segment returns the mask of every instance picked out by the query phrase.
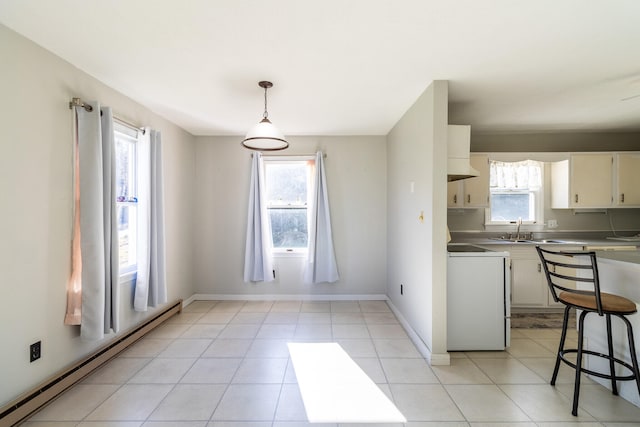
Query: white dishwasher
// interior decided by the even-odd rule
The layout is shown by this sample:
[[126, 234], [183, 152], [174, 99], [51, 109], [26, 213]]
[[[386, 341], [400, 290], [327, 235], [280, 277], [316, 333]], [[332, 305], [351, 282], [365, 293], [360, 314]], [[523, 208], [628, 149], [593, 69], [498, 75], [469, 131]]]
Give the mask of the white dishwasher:
[[509, 253], [490, 250], [471, 245], [461, 244], [449, 244], [447, 262], [447, 351], [505, 350], [510, 344], [510, 282]]

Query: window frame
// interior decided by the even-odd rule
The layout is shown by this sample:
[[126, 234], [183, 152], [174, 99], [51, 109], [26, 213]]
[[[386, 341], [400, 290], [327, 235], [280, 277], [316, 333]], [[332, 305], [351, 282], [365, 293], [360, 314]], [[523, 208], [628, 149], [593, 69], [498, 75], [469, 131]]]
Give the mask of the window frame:
[[[539, 189], [535, 190], [530, 189], [522, 190], [501, 190], [497, 193], [530, 194], [534, 199], [534, 209], [533, 207], [534, 220], [522, 220], [520, 231], [539, 231], [544, 229], [545, 185], [546, 174], [545, 161], [536, 159], [504, 160], [490, 157], [489, 161], [511, 162], [515, 163], [524, 160], [532, 160], [540, 163], [541, 173], [541, 185]], [[501, 231], [511, 230], [516, 223], [517, 225], [517, 219], [511, 220], [491, 220], [491, 203], [484, 211], [484, 224], [486, 230]], [[492, 188], [489, 188], [489, 193], [490, 201], [493, 194]]]
[[[136, 250], [136, 258], [135, 263], [131, 264], [124, 268], [119, 263], [119, 283], [134, 282], [137, 275], [137, 245], [139, 221], [140, 217], [138, 210], [138, 199], [139, 165], [138, 146], [139, 130], [131, 128], [114, 120], [114, 150], [116, 150], [116, 175], [115, 179], [118, 180], [117, 149], [118, 141], [124, 141], [129, 144], [130, 156], [127, 173], [129, 180], [134, 182], [129, 182], [128, 189], [127, 200], [119, 201], [119, 195], [115, 194], [116, 215], [118, 215], [118, 207], [136, 207], [128, 211], [134, 213], [134, 226], [130, 228], [130, 238], [133, 237], [131, 242]], [[118, 226], [118, 241], [120, 245], [120, 230]]]
[[[271, 239], [270, 244], [271, 252], [273, 256], [282, 257], [300, 257], [308, 255], [309, 245], [309, 241], [310, 209], [314, 177], [315, 157], [307, 155], [279, 156], [268, 155], [270, 156], [263, 156], [263, 177], [265, 185], [265, 204], [263, 213], [269, 222]], [[267, 199], [269, 184], [267, 177], [267, 167], [277, 165], [285, 165], [288, 164], [304, 164], [307, 169], [307, 177], [306, 181], [307, 199], [299, 204], [277, 205], [271, 205]], [[270, 213], [270, 209], [288, 209], [304, 208], [306, 210], [307, 228], [307, 247], [275, 247], [273, 243], [273, 232]]]

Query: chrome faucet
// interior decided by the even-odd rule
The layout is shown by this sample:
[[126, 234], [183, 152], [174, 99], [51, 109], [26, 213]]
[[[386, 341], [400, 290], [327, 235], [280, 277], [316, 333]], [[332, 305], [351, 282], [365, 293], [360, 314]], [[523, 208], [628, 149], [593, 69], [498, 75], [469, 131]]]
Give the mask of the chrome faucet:
[[517, 221], [516, 235], [515, 238], [516, 240], [520, 240], [520, 230], [522, 223], [522, 219], [520, 216]]

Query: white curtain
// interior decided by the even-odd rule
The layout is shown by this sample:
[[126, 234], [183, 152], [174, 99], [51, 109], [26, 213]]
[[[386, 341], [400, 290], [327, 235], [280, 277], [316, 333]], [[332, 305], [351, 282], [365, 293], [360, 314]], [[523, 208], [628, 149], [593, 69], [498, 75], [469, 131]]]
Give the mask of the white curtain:
[[333, 243], [330, 216], [330, 212], [323, 156], [323, 152], [317, 152], [315, 163], [315, 177], [313, 181], [312, 198], [309, 229], [309, 245], [308, 256], [304, 276], [305, 283], [336, 282], [339, 278]]
[[265, 206], [265, 195], [262, 154], [254, 153], [252, 161], [246, 238], [244, 270], [244, 282], [266, 282], [273, 281], [273, 263], [271, 253], [271, 229]]
[[80, 216], [81, 298], [81, 338], [85, 340], [99, 340], [112, 330], [116, 333], [119, 329], [118, 314], [118, 288], [119, 270], [117, 223], [115, 200], [115, 153], [112, 112], [110, 108], [102, 107], [96, 102], [89, 102], [93, 109], [90, 113], [83, 108], [76, 108], [79, 167], [79, 210], [74, 213]]
[[540, 162], [529, 160], [524, 161], [510, 162], [491, 161], [490, 166], [490, 187], [504, 189], [539, 189], [542, 185], [542, 172]]
[[147, 128], [143, 134], [139, 136], [137, 145], [138, 167], [138, 195], [137, 270], [134, 299], [134, 310], [139, 311], [146, 311], [149, 306], [153, 307], [167, 302], [165, 259], [165, 245], [162, 159], [162, 148], [160, 132]]

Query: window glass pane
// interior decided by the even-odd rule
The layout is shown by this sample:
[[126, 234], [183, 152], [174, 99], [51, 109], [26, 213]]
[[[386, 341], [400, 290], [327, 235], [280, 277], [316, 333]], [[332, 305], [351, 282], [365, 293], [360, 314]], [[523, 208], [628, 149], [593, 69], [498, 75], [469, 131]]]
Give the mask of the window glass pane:
[[277, 249], [302, 249], [307, 248], [308, 242], [307, 226], [308, 222], [307, 201], [310, 168], [307, 161], [291, 160], [293, 161], [279, 161], [265, 162], [267, 208], [271, 225], [273, 247]]
[[137, 205], [129, 203], [117, 203], [118, 230], [119, 246], [119, 264], [121, 272], [125, 272], [130, 271], [135, 268], [137, 261], [136, 241], [137, 227]]
[[135, 201], [135, 194], [136, 190], [135, 181], [135, 143], [128, 138], [124, 137], [119, 137], [116, 132], [116, 193], [117, 201], [121, 202], [128, 201]]
[[306, 162], [290, 162], [285, 164], [267, 164], [265, 169], [267, 186], [267, 202], [269, 206], [280, 205], [306, 205], [307, 197], [307, 167]]
[[116, 201], [118, 228], [119, 250], [119, 263], [121, 274], [136, 272], [137, 256], [137, 170], [136, 147], [136, 139], [126, 134], [116, 130], [114, 134], [115, 138], [116, 160], [116, 195]]
[[519, 219], [532, 224], [542, 220], [536, 216], [542, 215], [542, 192], [543, 162], [528, 160], [513, 162], [490, 160], [490, 208], [486, 211], [489, 217], [488, 222], [495, 222], [500, 223], [517, 221]]
[[533, 212], [534, 212], [531, 195], [527, 193], [492, 193], [490, 202], [491, 210], [491, 221], [516, 221], [519, 217], [524, 221], [534, 221]]
[[269, 215], [271, 223], [273, 243], [274, 248], [307, 248], [307, 208], [269, 208]]

